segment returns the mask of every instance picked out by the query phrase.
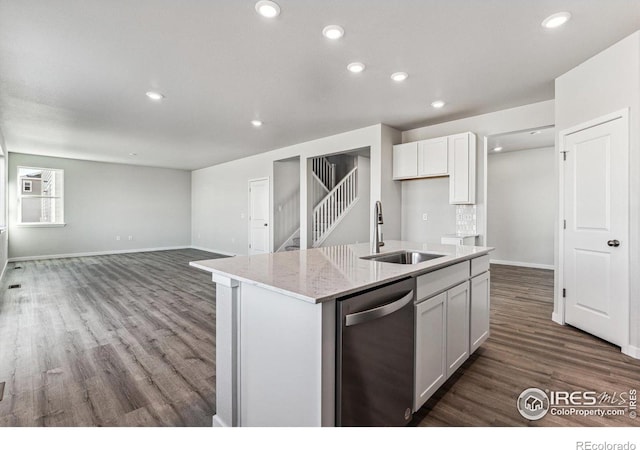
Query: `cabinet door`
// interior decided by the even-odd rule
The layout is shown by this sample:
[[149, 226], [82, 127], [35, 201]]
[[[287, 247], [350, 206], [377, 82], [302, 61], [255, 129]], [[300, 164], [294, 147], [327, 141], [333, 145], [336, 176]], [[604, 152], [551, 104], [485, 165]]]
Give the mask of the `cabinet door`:
[[474, 133], [461, 133], [463, 134], [453, 135], [448, 137], [448, 149], [450, 184], [450, 204], [475, 204], [476, 164], [476, 139]]
[[442, 138], [431, 139], [418, 142], [418, 176], [444, 176], [448, 174], [448, 140], [446, 136]]
[[415, 361], [415, 390], [414, 411], [418, 410], [428, 399], [446, 380], [446, 356], [445, 352], [446, 336], [446, 292], [417, 304], [415, 318], [416, 322]]
[[470, 321], [470, 352], [472, 353], [489, 337], [490, 315], [490, 272], [487, 271], [475, 277], [471, 281], [471, 298]]
[[446, 312], [446, 350], [447, 378], [453, 374], [464, 362], [469, 356], [469, 282], [467, 281], [447, 291]]
[[410, 143], [395, 145], [393, 148], [393, 179], [398, 179], [413, 178], [417, 177], [417, 156], [418, 142], [412, 142]]

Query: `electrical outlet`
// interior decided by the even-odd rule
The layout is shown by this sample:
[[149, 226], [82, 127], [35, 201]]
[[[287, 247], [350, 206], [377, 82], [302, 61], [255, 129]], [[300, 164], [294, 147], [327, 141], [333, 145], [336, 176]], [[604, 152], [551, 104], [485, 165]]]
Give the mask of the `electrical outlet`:
[[428, 215], [427, 213], [423, 213], [422, 215], [422, 219], [423, 221], [427, 221], [428, 219]]
[[120, 241], [121, 239], [121, 238], [118, 234], [116, 237], [116, 241]]
[[128, 238], [129, 241], [132, 241], [133, 240], [133, 236], [129, 235]]

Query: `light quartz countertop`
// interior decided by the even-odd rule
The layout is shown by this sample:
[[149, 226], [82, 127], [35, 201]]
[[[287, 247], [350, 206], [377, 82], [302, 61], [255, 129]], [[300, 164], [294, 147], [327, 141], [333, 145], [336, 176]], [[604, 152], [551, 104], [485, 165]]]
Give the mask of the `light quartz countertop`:
[[446, 255], [442, 257], [412, 265], [377, 262], [360, 258], [372, 254], [368, 243], [317, 248], [304, 250], [215, 259], [190, 262], [190, 265], [216, 275], [261, 287], [312, 303], [319, 303], [354, 293], [393, 281], [408, 277], [413, 277], [489, 253], [494, 248], [486, 247], [462, 246], [415, 243], [403, 241], [385, 241], [385, 246], [381, 248], [380, 254], [403, 250], [411, 250]]

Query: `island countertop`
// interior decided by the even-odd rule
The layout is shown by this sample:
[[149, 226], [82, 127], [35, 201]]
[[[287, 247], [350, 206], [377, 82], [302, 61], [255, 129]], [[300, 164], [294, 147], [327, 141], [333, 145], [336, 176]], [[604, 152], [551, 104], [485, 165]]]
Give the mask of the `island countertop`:
[[364, 259], [360, 257], [371, 255], [370, 244], [366, 243], [317, 248], [304, 250], [196, 261], [190, 262], [192, 266], [219, 276], [258, 286], [312, 303], [320, 303], [407, 277], [413, 277], [489, 253], [493, 247], [461, 246], [417, 243], [404, 241], [385, 241], [385, 246], [381, 248], [380, 254], [403, 250], [419, 251], [444, 255], [445, 256], [416, 264], [407, 265], [379, 262]]

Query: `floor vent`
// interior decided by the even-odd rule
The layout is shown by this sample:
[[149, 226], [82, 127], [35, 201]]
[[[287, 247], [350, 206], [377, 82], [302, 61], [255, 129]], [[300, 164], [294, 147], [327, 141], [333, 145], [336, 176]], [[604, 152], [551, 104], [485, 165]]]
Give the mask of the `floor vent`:
[[12, 284], [14, 285], [9, 285], [8, 289], [14, 289], [21, 288], [21, 284]]
[[15, 270], [22, 269], [22, 266], [15, 266], [13, 269]]
[[0, 401], [2, 401], [4, 395], [5, 383], [6, 382], [2, 382], [1, 384], [0, 382]]

